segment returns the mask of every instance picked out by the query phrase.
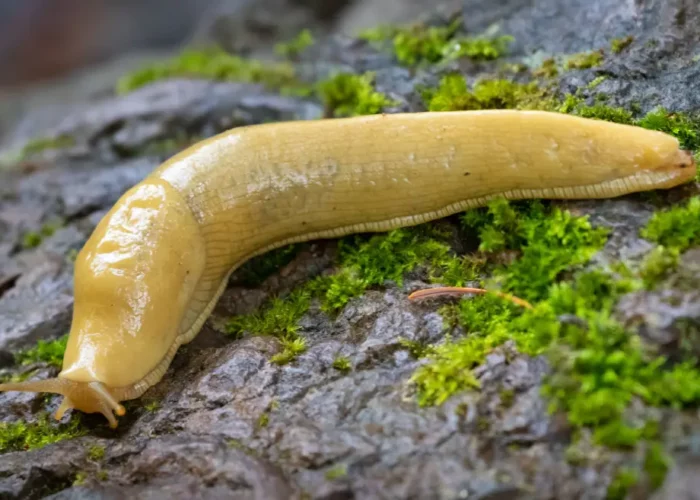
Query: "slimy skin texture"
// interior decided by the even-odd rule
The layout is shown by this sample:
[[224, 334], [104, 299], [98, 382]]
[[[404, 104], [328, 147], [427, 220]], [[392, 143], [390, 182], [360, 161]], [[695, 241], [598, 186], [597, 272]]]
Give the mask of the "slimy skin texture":
[[223, 291], [231, 272], [250, 258], [290, 243], [362, 232], [378, 232], [421, 223], [485, 204], [494, 197], [567, 199], [608, 198], [645, 190], [670, 188], [692, 180], [696, 174], [692, 157], [668, 134], [553, 112], [493, 111], [402, 114], [259, 125], [234, 129], [199, 143], [173, 157], [126, 193], [102, 220], [78, 256], [75, 269], [75, 304], [70, 335], [61, 373], [55, 379], [0, 384], [0, 390], [46, 391], [65, 395], [57, 419], [69, 408], [103, 413], [113, 427], [117, 424], [114, 414], [124, 415], [120, 401], [137, 398], [162, 378], [179, 347], [195, 338]]

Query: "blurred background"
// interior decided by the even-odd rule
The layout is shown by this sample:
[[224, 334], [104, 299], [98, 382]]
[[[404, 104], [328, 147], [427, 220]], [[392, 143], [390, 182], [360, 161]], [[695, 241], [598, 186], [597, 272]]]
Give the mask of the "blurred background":
[[113, 92], [114, 82], [123, 74], [136, 67], [172, 54], [188, 43], [216, 43], [233, 52], [257, 58], [271, 53], [275, 43], [292, 39], [303, 29], [310, 29], [320, 42], [327, 33], [355, 34], [360, 30], [384, 23], [408, 22], [438, 7], [458, 8], [462, 0], [0, 0], [0, 139], [11, 124], [30, 109], [41, 121], [41, 112], [59, 104], [64, 108], [75, 102], [83, 102]]
[[83, 67], [107, 61], [126, 54], [170, 50], [194, 38], [213, 39], [233, 50], [248, 51], [293, 36], [305, 27], [318, 32], [333, 30], [349, 33], [384, 22], [394, 22], [409, 19], [434, 6], [438, 2], [422, 0], [59, 0], [0, 0], [0, 89], [4, 91], [51, 79]]

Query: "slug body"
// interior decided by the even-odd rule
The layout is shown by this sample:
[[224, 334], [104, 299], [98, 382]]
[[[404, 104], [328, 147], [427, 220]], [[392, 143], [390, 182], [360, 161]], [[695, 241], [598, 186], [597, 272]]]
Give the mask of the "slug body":
[[403, 114], [272, 124], [237, 128], [199, 143], [168, 160], [143, 181], [128, 191], [102, 220], [78, 256], [75, 269], [75, 304], [70, 335], [61, 373], [55, 379], [2, 384], [0, 390], [49, 391], [66, 396], [55, 417], [60, 418], [67, 408], [103, 413], [113, 427], [124, 410], [119, 401], [136, 398], [162, 378], [179, 346], [194, 339], [225, 288], [229, 274], [251, 257], [294, 242], [365, 232], [385, 231], [428, 221], [481, 205], [493, 197], [569, 199], [614, 197], [638, 191], [673, 187], [695, 178], [692, 155], [679, 149], [678, 141], [669, 135], [640, 128], [546, 112], [484, 111]]

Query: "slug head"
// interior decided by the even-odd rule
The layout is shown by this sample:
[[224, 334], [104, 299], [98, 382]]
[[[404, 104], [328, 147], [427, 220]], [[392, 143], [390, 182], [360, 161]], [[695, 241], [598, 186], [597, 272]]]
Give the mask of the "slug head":
[[75, 297], [72, 322], [61, 373], [54, 379], [0, 385], [0, 390], [61, 393], [65, 398], [56, 415], [59, 419], [69, 407], [90, 413], [99, 412], [107, 418], [112, 426], [116, 425], [114, 414], [123, 415], [125, 410], [118, 402], [137, 397], [160, 378], [165, 370], [162, 365], [176, 342], [205, 263], [205, 250], [197, 222], [180, 193], [162, 179], [147, 179], [127, 192], [100, 222], [76, 259], [74, 283]]

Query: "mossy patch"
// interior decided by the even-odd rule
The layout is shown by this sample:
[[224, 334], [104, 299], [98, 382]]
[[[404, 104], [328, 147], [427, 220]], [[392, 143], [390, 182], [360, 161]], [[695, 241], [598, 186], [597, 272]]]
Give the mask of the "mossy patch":
[[336, 370], [345, 373], [349, 372], [352, 368], [352, 364], [348, 358], [339, 356], [333, 360], [332, 367]]
[[103, 460], [106, 451], [104, 446], [98, 445], [94, 445], [89, 448], [87, 452], [87, 456], [90, 460], [98, 462]]
[[116, 88], [117, 94], [124, 94], [159, 80], [179, 77], [184, 78], [196, 78], [220, 81], [229, 81], [261, 84], [272, 90], [286, 90], [292, 92], [309, 93], [309, 86], [297, 80], [295, 69], [290, 64], [267, 62], [242, 58], [228, 53], [217, 47], [204, 49], [186, 49], [169, 60], [149, 65], [125, 75], [117, 83]]
[[57, 368], [61, 367], [69, 335], [65, 335], [55, 340], [49, 341], [39, 340], [35, 347], [19, 352], [14, 356], [17, 363], [26, 365], [33, 363], [44, 363]]
[[30, 231], [23, 234], [21, 242], [22, 249], [30, 249], [38, 247], [44, 239], [51, 236], [63, 225], [63, 221], [54, 221], [43, 224], [39, 231]]
[[257, 335], [270, 335], [279, 339], [283, 350], [272, 357], [271, 361], [277, 364], [285, 364], [291, 362], [295, 357], [306, 349], [305, 341], [297, 333], [299, 328], [298, 322], [309, 308], [311, 296], [307, 290], [302, 288], [294, 291], [286, 298], [275, 297], [267, 306], [252, 314], [233, 317], [228, 322], [226, 328], [228, 333], [238, 337], [246, 333]]
[[627, 36], [620, 38], [614, 39], [611, 43], [611, 52], [614, 54], [618, 54], [622, 52], [634, 42], [634, 36]]
[[688, 200], [685, 204], [655, 213], [641, 232], [641, 236], [668, 249], [673, 249], [680, 252], [700, 243], [700, 197], [694, 197]]
[[275, 45], [275, 53], [282, 57], [290, 59], [295, 59], [309, 47], [315, 43], [315, 40], [310, 30], [304, 29], [293, 39], [287, 42], [280, 43]]
[[462, 20], [458, 20], [446, 26], [428, 26], [421, 24], [417, 24], [406, 26], [381, 26], [375, 29], [367, 30], [360, 34], [359, 38], [375, 43], [380, 47], [389, 42], [395, 56], [399, 63], [408, 66], [414, 66], [422, 64], [435, 64], [448, 60], [466, 58], [476, 61], [485, 61], [494, 60], [504, 56], [514, 39], [510, 35], [470, 37], [458, 35]]
[[347, 466], [343, 464], [332, 467], [325, 472], [325, 478], [330, 481], [338, 480], [347, 476], [348, 472]]
[[23, 451], [40, 448], [56, 442], [81, 436], [87, 432], [79, 417], [75, 416], [66, 424], [53, 423], [48, 416], [44, 415], [37, 422], [31, 423], [22, 422], [6, 423], [0, 423], [0, 452]]
[[602, 64], [604, 57], [603, 51], [592, 51], [572, 55], [568, 57], [565, 63], [565, 68], [568, 70], [578, 70], [594, 68]]
[[54, 137], [39, 137], [29, 140], [22, 148], [19, 154], [20, 159], [26, 159], [34, 155], [50, 150], [65, 149], [75, 145], [75, 140], [73, 137], [66, 135], [61, 135]]
[[348, 73], [339, 73], [328, 79], [317, 83], [318, 94], [328, 113], [338, 117], [346, 117], [379, 113], [385, 106], [390, 106], [394, 103], [383, 94], [375, 90], [373, 84], [374, 75], [370, 73], [359, 75]]
[[443, 77], [437, 89], [426, 89], [421, 93], [428, 111], [451, 111], [514, 108], [524, 107], [541, 96], [541, 91], [535, 83], [523, 84], [501, 79], [477, 81], [470, 90], [464, 76], [457, 74], [451, 74]]

